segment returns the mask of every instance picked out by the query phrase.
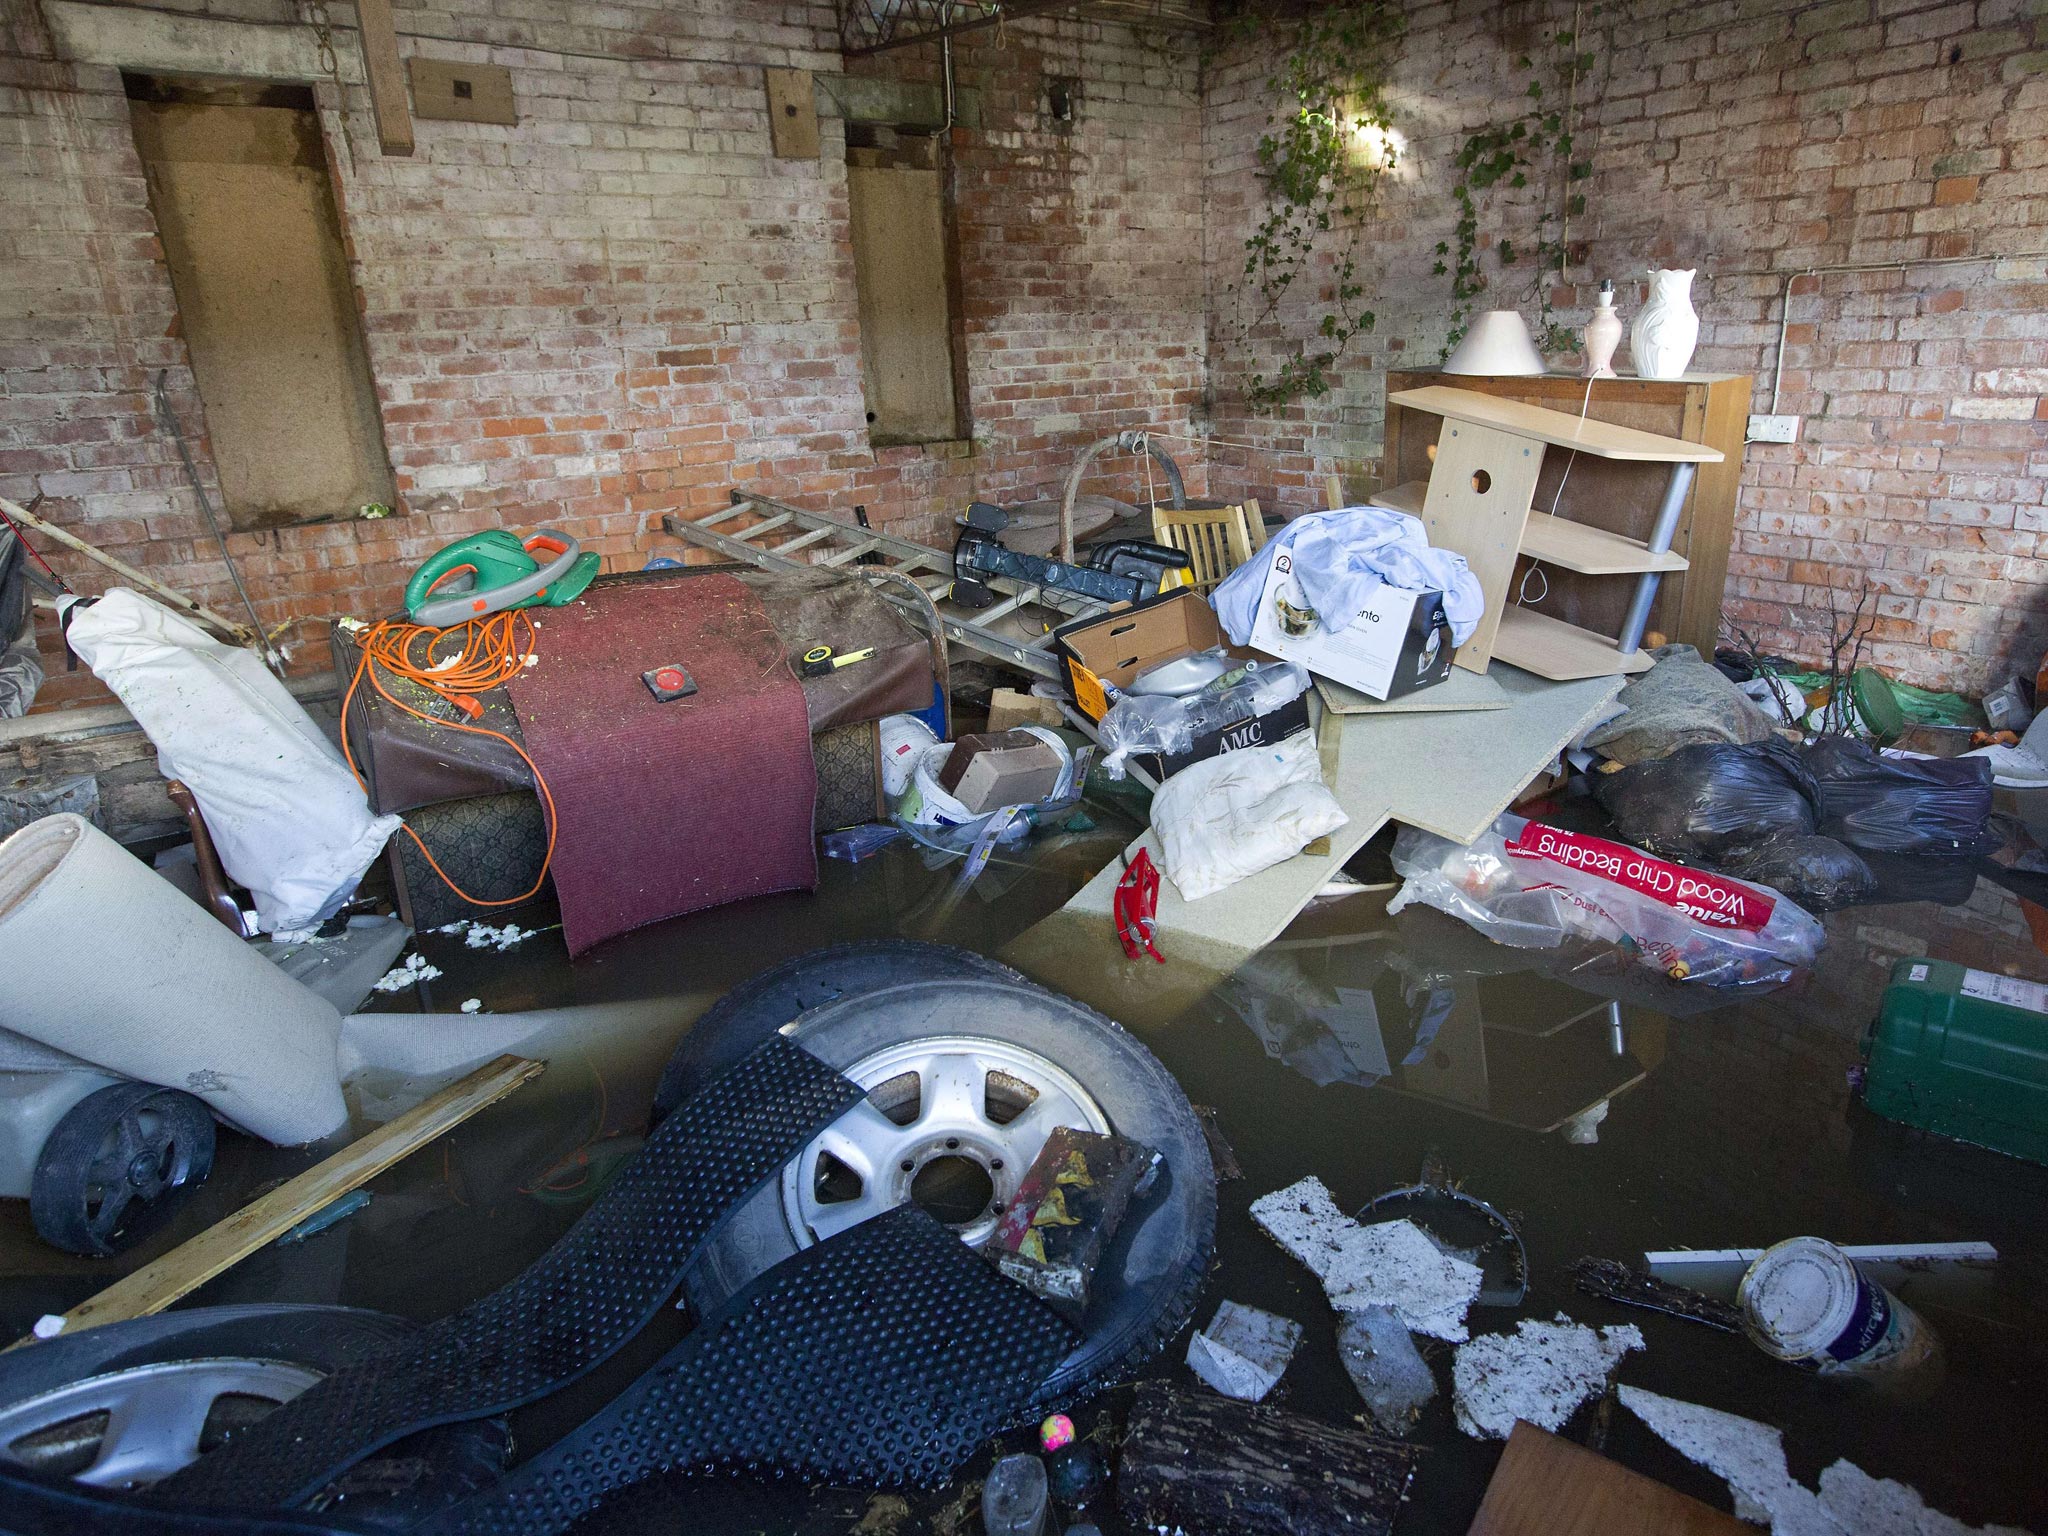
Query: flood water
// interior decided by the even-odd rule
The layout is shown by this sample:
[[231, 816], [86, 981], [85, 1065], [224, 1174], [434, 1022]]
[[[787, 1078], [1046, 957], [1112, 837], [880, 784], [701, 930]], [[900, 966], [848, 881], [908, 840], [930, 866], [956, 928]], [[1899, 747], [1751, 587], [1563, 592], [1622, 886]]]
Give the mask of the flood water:
[[[2038, 1456], [2048, 1437], [2048, 1170], [1893, 1128], [1853, 1103], [1848, 1076], [1894, 959], [1922, 954], [2048, 980], [2018, 899], [1982, 880], [1957, 904], [1901, 903], [1834, 914], [1820, 967], [1797, 988], [1731, 1003], [1660, 981], [1558, 973], [1554, 958], [1496, 947], [1432, 911], [1385, 918], [1383, 892], [1317, 906], [1236, 977], [1161, 1016], [1127, 1020], [1199, 1104], [1212, 1106], [1246, 1176], [1221, 1187], [1218, 1248], [1197, 1320], [1229, 1298], [1305, 1323], [1304, 1344], [1271, 1402], [1344, 1424], [1363, 1409], [1334, 1351], [1335, 1321], [1315, 1281], [1251, 1225], [1246, 1208], [1255, 1197], [1314, 1173], [1347, 1209], [1416, 1178], [1427, 1158], [1518, 1222], [1529, 1254], [1530, 1294], [1519, 1309], [1474, 1309], [1474, 1332], [1509, 1331], [1521, 1317], [1639, 1325], [1649, 1347], [1621, 1364], [1619, 1380], [1782, 1426], [1793, 1472], [1809, 1484], [1837, 1457], [1912, 1485], [1943, 1513], [2048, 1531], [2048, 1486]], [[501, 955], [431, 933], [417, 947], [445, 976], [375, 1008], [423, 1012], [421, 1034], [477, 1027], [454, 1011], [472, 996], [491, 1014], [656, 1000], [633, 1024], [554, 1039], [544, 1077], [374, 1181], [368, 1209], [302, 1245], [264, 1250], [199, 1291], [194, 1303], [257, 1300], [340, 1302], [432, 1319], [511, 1278], [578, 1215], [608, 1166], [635, 1147], [662, 1062], [703, 1006], [750, 973], [817, 945], [885, 934], [940, 939], [991, 954], [1061, 903], [1124, 842], [1129, 824], [1090, 803], [1101, 827], [1003, 856], [957, 900], [952, 873], [901, 844], [856, 867], [826, 859], [819, 893], [758, 901], [638, 931], [569, 964], [554, 931]], [[1568, 1268], [1586, 1254], [1639, 1262], [1646, 1249], [1764, 1246], [1806, 1232], [1846, 1243], [1991, 1241], [2002, 1258], [1985, 1273], [1916, 1276], [1904, 1293], [1945, 1345], [1946, 1376], [1911, 1400], [1798, 1373], [1736, 1336], [1576, 1294]], [[218, 1170], [177, 1232], [107, 1266], [69, 1260], [34, 1242], [19, 1201], [0, 1209], [0, 1324], [17, 1333], [315, 1159], [224, 1136]], [[672, 1485], [620, 1501], [590, 1529], [836, 1533], [853, 1529], [867, 1496], [787, 1488], [762, 1493], [725, 1483]], [[1448, 1346], [1428, 1347], [1440, 1390], [1412, 1437], [1424, 1449], [1399, 1532], [1464, 1532], [1500, 1451], [1453, 1426]], [[1724, 1509], [1728, 1496], [1616, 1405], [1584, 1409], [1565, 1433]], [[1125, 961], [1106, 925], [1092, 954], [1079, 945], [1061, 987], [1092, 971], [1122, 991], [1177, 996], [1168, 966]], [[577, 1398], [517, 1422], [522, 1452], [556, 1434], [681, 1328], [672, 1319]], [[905, 1530], [952, 1530], [960, 1487], [913, 1500]], [[1560, 1123], [1601, 1102], [1609, 1108], [1593, 1145], [1568, 1143]], [[1183, 1339], [1148, 1372], [1187, 1383]], [[1086, 1430], [1115, 1414], [1115, 1396], [1079, 1416]], [[887, 1413], [887, 1402], [852, 1402], [848, 1415]], [[1115, 1532], [1113, 1508], [1087, 1513]]]

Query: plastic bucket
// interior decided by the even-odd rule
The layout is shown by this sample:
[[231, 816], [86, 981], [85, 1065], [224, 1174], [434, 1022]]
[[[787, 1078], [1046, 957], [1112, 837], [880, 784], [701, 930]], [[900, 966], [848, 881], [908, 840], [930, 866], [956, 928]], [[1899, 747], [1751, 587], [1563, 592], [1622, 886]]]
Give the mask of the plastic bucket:
[[1936, 1350], [1936, 1337], [1913, 1311], [1865, 1273], [1836, 1245], [1812, 1236], [1783, 1241], [1764, 1252], [1746, 1272], [1737, 1292], [1745, 1327], [1752, 1340], [1773, 1356], [1821, 1372], [1871, 1373], [1901, 1370], [1925, 1362]]
[[902, 796], [909, 787], [922, 754], [938, 742], [938, 736], [926, 722], [916, 714], [897, 714], [879, 721], [878, 732], [884, 794], [892, 801]]

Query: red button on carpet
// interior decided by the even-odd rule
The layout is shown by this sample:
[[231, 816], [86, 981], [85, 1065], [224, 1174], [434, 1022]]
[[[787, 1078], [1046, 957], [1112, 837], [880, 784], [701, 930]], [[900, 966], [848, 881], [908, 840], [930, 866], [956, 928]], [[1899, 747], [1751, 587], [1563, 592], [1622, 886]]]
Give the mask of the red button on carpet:
[[[664, 918], [758, 895], [817, 885], [813, 821], [816, 780], [803, 692], [756, 595], [728, 575], [703, 575], [596, 588], [565, 608], [536, 610], [538, 662], [509, 685], [527, 748], [546, 777], [558, 814], [552, 871], [572, 956], [618, 933]], [[651, 695], [642, 674], [671, 663], [685, 668], [698, 685], [694, 695], [664, 702]]]

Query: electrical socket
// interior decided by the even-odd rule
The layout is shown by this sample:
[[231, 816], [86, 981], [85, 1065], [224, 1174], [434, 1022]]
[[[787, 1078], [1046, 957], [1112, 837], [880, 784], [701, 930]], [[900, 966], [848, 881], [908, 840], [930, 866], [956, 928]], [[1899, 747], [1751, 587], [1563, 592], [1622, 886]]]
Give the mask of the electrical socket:
[[1792, 443], [1798, 440], [1800, 417], [1796, 415], [1751, 414], [1748, 419], [1747, 440], [1751, 442]]

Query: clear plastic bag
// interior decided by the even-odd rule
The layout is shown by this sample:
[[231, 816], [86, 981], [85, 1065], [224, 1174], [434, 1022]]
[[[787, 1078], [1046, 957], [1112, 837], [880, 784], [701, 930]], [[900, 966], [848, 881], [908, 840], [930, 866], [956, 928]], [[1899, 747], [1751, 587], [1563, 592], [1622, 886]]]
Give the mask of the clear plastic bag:
[[1718, 987], [1767, 987], [1781, 984], [1812, 963], [1825, 941], [1819, 922], [1788, 898], [1769, 888], [1660, 860], [1635, 848], [1505, 815], [1468, 847], [1408, 827], [1400, 831], [1392, 861], [1406, 883], [1387, 909], [1391, 915], [1416, 902], [1453, 915], [1499, 943], [1526, 948], [1554, 948], [1571, 939], [1614, 945], [1625, 956], [1675, 979]]
[[1104, 770], [1113, 780], [1124, 778], [1124, 761], [1133, 753], [1173, 756], [1189, 751], [1199, 737], [1283, 707], [1306, 690], [1310, 681], [1307, 671], [1291, 662], [1260, 662], [1233, 669], [1196, 693], [1180, 696], [1124, 694], [1103, 717], [1099, 730]]

